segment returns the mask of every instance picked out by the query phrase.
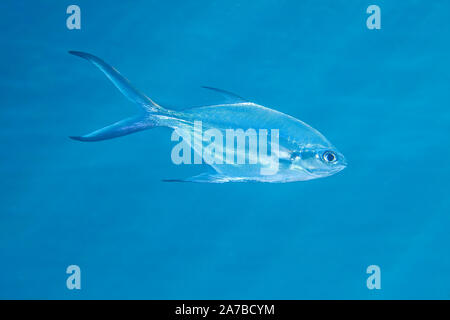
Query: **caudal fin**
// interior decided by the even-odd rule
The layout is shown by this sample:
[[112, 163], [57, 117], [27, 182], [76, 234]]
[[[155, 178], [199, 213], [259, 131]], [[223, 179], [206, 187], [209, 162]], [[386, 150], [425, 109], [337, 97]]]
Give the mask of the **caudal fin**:
[[145, 95], [132, 86], [130, 82], [117, 71], [116, 69], [109, 65], [101, 59], [91, 54], [83, 52], [77, 51], [69, 51], [69, 53], [78, 56], [87, 60], [102, 71], [107, 77], [119, 90], [119, 91], [131, 101], [140, 105], [149, 111], [157, 111], [162, 108], [157, 104]]
[[125, 119], [110, 125], [103, 128], [82, 136], [70, 136], [71, 139], [81, 141], [88, 141], [88, 142], [105, 140], [114, 138], [130, 134], [136, 132], [151, 128], [157, 126], [157, 122], [150, 117], [150, 118], [143, 116], [137, 116]]
[[69, 51], [69, 53], [80, 57], [86, 59], [102, 71], [107, 77], [119, 90], [123, 94], [131, 101], [140, 106], [142, 111], [140, 115], [125, 119], [103, 128], [82, 136], [71, 136], [72, 139], [82, 141], [97, 141], [109, 139], [126, 135], [153, 127], [158, 126], [156, 114], [163, 112], [164, 109], [138, 90], [134, 88], [128, 80], [119, 73], [116, 69], [109, 65], [101, 59], [91, 54], [77, 51]]

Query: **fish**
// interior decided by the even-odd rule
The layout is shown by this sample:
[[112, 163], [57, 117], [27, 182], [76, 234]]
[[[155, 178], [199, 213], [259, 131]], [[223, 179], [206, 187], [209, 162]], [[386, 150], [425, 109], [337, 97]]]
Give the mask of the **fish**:
[[[219, 94], [226, 100], [222, 103], [175, 110], [163, 107], [133, 87], [131, 83], [114, 68], [98, 57], [86, 52], [76, 51], [69, 51], [69, 53], [87, 60], [99, 69], [127, 99], [138, 105], [140, 113], [82, 136], [69, 136], [74, 140], [88, 142], [100, 141], [114, 138], [157, 127], [167, 127], [173, 129], [172, 141], [181, 141], [194, 151], [194, 158], [209, 165], [212, 170], [189, 178], [173, 179], [165, 179], [164, 182], [193, 182], [206, 183], [251, 182], [281, 183], [311, 180], [331, 176], [343, 170], [347, 165], [347, 159], [320, 132], [299, 119], [276, 110], [257, 104], [228, 91], [212, 87], [202, 87]], [[233, 139], [232, 143], [220, 144], [219, 138], [228, 137], [229, 132], [235, 133], [244, 133], [244, 148], [236, 148], [234, 139], [239, 137], [230, 135]], [[257, 141], [258, 137], [259, 141], [256, 148], [251, 148], [251, 142]], [[214, 132], [215, 136], [211, 134], [209, 140], [203, 137], [209, 132]], [[230, 159], [223, 160], [223, 154], [230, 155]], [[210, 154], [204, 151], [214, 143], [214, 148], [209, 148]], [[185, 147], [182, 153], [187, 153]], [[250, 143], [245, 144], [246, 138]], [[269, 148], [272, 153], [268, 155]], [[236, 162], [236, 158], [242, 160]]]

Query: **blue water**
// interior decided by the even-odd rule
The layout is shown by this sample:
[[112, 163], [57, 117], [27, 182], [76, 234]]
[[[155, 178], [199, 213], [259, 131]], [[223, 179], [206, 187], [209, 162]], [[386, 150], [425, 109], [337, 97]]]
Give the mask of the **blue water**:
[[[450, 36], [449, 1], [360, 1], [356, 0], [288, 1], [273, 0], [245, 1], [146, 1], [120, 2], [76, 0], [81, 9], [81, 30], [67, 30], [66, 23], [68, 1], [7, 1], [0, 2], [0, 32], [2, 43], [0, 70], [0, 298], [39, 299], [119, 298], [178, 299], [347, 299], [450, 298], [450, 156], [449, 141], [450, 119]], [[201, 84], [227, 89], [261, 104], [295, 116], [323, 132], [347, 158], [350, 166], [338, 174], [324, 179], [288, 184], [221, 184], [163, 183], [162, 179], [187, 177], [205, 170], [199, 166], [175, 166], [171, 161], [170, 130], [158, 128], [117, 139], [95, 143], [72, 142], [67, 136], [84, 134], [136, 113], [136, 109], [91, 64], [67, 53], [68, 49], [94, 53], [119, 69], [135, 86], [162, 105], [184, 107], [206, 103], [215, 97], [200, 88]], [[367, 30], [365, 9], [372, 3], [381, 7], [382, 30]], [[73, 264], [80, 266], [82, 290], [66, 289], [66, 267]], [[368, 290], [366, 268], [373, 264], [381, 267], [381, 290]]]

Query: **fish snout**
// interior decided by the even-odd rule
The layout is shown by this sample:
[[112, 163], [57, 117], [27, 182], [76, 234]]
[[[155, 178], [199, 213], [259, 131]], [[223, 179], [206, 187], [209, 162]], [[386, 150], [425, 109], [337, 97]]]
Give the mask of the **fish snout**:
[[348, 166], [348, 162], [346, 158], [341, 154], [341, 159], [342, 159], [339, 164], [344, 168]]
[[336, 170], [336, 172], [338, 172], [344, 169], [348, 166], [348, 162], [346, 158], [342, 153], [338, 153], [338, 160], [335, 166]]

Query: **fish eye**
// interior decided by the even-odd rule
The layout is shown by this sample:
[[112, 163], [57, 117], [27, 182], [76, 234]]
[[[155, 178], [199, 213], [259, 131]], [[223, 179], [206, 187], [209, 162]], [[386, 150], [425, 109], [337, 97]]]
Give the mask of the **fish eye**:
[[336, 155], [334, 155], [336, 154], [330, 151], [326, 151], [323, 155], [324, 156], [322, 156], [325, 162], [335, 162], [337, 159]]

